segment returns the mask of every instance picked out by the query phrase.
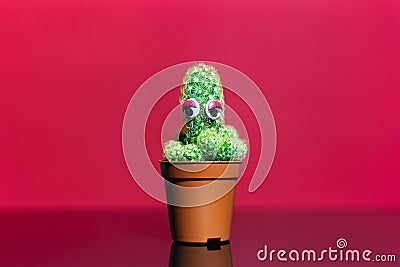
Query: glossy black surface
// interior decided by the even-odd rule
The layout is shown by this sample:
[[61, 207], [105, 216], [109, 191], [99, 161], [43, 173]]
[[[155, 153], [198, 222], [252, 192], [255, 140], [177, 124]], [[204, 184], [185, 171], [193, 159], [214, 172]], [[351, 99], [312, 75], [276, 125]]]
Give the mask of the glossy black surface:
[[[256, 210], [236, 209], [233, 219], [232, 237], [229, 245], [222, 245], [220, 250], [210, 250], [205, 247], [191, 247], [173, 244], [169, 234], [167, 208], [147, 210], [65, 210], [29, 211], [25, 210], [0, 212], [0, 266], [114, 266], [118, 267], [127, 266], [303, 266], [367, 266], [372, 263], [360, 262], [333, 262], [326, 260], [322, 262], [280, 262], [275, 258], [272, 262], [268, 260], [262, 262], [257, 259], [257, 252], [267, 245], [269, 249], [304, 249], [309, 248], [320, 250], [329, 246], [336, 247], [336, 241], [340, 238], [345, 238], [349, 249], [370, 249], [375, 253], [399, 255], [400, 232], [399, 227], [400, 212], [395, 210], [346, 210]], [[373, 266], [397, 266], [398, 263], [377, 263]]]

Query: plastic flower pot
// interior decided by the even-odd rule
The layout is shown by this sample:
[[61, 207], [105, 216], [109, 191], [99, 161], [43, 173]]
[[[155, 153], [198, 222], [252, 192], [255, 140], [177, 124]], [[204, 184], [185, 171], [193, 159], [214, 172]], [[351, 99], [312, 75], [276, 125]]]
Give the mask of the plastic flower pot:
[[[190, 199], [191, 203], [198, 201], [202, 205], [194, 206], [176, 206], [168, 204], [168, 210], [171, 234], [174, 241], [186, 243], [194, 243], [209, 244], [215, 242], [220, 244], [229, 243], [232, 220], [235, 192], [235, 187], [236, 181], [240, 174], [240, 169], [241, 161], [198, 162], [179, 162], [160, 161], [162, 175], [168, 183], [166, 181], [166, 192], [168, 203], [185, 203]], [[195, 190], [180, 190], [173, 186], [168, 186], [171, 184], [181, 186], [183, 189], [190, 188]], [[206, 190], [196, 190], [206, 185]], [[222, 196], [217, 199], [213, 196]]]

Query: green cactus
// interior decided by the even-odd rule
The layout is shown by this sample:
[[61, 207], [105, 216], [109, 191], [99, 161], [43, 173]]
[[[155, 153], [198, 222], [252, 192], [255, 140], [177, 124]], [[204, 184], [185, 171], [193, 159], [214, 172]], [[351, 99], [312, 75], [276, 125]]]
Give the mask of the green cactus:
[[224, 104], [223, 88], [221, 84], [219, 75], [213, 66], [201, 63], [195, 65], [188, 69], [183, 81], [181, 92], [180, 102], [182, 106], [182, 110], [185, 117], [186, 123], [179, 133], [178, 140], [171, 140], [164, 144], [164, 154], [167, 159], [171, 161], [198, 161], [205, 160], [210, 161], [215, 160], [220, 161], [241, 160], [247, 155], [247, 145], [245, 141], [239, 138], [237, 131], [233, 126], [228, 125], [224, 125], [223, 114]]
[[212, 127], [213, 128], [208, 128], [201, 131], [199, 135], [197, 140], [197, 144], [199, 148], [202, 153], [205, 160], [213, 160], [215, 159], [218, 152], [218, 148], [220, 140], [220, 137], [219, 132], [216, 128]]
[[242, 139], [238, 138], [233, 138], [231, 141], [231, 147], [232, 151], [230, 160], [242, 160], [247, 153], [248, 149], [246, 142]]
[[226, 125], [225, 128], [231, 138], [238, 138], [239, 136], [237, 131], [234, 127], [230, 125]]
[[163, 153], [166, 159], [167, 159], [170, 161], [181, 161], [185, 159], [183, 155], [183, 145], [181, 142], [174, 140], [168, 140], [164, 145], [163, 149]]
[[186, 161], [201, 161], [202, 159], [202, 154], [200, 150], [196, 144], [187, 144], [183, 146], [183, 155]]

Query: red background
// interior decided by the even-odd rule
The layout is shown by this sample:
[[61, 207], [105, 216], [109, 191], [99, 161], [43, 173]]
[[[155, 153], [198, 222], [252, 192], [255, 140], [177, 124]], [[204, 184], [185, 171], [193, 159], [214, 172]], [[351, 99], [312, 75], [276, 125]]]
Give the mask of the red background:
[[257, 83], [270, 103], [276, 121], [278, 142], [275, 161], [267, 180], [256, 193], [247, 193], [249, 178], [245, 176], [239, 184], [236, 205], [241, 206], [255, 206], [259, 205], [284, 207], [311, 206], [328, 207], [400, 207], [399, 180], [400, 129], [399, 82], [400, 58], [400, 6], [398, 1], [294, 1], [176, 1], [172, 2], [140, 1], [44, 1], [16, 1], [0, 2], [0, 119], [0, 207], [5, 208], [82, 207], [132, 207], [161, 205], [141, 191], [130, 176], [123, 157], [121, 141], [122, 123], [126, 107], [136, 89], [150, 76], [168, 66], [186, 61], [199, 60], [215, 61], [230, 65], [244, 72]]

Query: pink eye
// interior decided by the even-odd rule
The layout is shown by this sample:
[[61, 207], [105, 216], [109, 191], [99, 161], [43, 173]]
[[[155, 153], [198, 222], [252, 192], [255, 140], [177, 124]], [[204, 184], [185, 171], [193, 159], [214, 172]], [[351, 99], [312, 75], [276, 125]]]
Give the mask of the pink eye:
[[222, 112], [222, 107], [221, 103], [215, 100], [209, 100], [206, 106], [206, 112], [208, 116], [209, 117], [214, 120], [220, 117]]
[[184, 102], [182, 105], [182, 111], [184, 115], [188, 118], [193, 118], [197, 116], [199, 114], [200, 108], [199, 104], [196, 99], [191, 98], [184, 101]]

